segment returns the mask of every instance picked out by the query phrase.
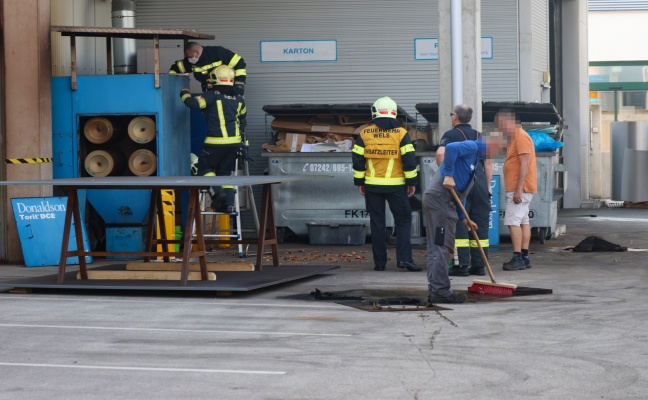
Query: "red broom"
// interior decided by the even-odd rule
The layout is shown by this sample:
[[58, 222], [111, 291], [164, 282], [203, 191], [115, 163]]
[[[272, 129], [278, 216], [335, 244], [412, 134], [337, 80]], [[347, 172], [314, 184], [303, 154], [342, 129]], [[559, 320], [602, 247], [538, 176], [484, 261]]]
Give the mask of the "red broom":
[[[481, 255], [491, 280], [492, 281], [477, 280], [473, 280], [473, 284], [469, 287], [468, 291], [483, 294], [506, 295], [512, 295], [517, 286], [516, 284], [500, 283], [496, 283], [493, 273], [483, 249], [476, 231], [471, 228], [470, 229], [477, 243]], [[468, 222], [471, 227], [472, 223], [461, 201], [453, 188], [448, 188], [457, 204]]]

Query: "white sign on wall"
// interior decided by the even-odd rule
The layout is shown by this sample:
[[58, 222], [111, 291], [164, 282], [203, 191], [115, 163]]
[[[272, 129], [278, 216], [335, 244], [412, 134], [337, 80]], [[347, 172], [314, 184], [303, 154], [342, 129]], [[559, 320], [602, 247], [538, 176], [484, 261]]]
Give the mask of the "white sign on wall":
[[260, 62], [337, 62], [337, 40], [297, 40], [295, 41], [260, 41]]
[[[415, 60], [438, 60], [438, 38], [414, 38], [414, 56]], [[481, 38], [481, 59], [493, 59], [493, 38], [489, 36], [485, 36]]]

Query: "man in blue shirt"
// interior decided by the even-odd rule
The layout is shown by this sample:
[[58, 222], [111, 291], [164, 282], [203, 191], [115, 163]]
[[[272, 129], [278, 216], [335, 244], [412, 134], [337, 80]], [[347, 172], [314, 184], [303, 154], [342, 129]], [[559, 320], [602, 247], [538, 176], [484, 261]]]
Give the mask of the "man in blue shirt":
[[462, 221], [470, 229], [477, 229], [477, 225], [473, 222], [471, 227], [455, 203], [452, 195], [448, 189], [453, 188], [463, 202], [474, 184], [476, 169], [481, 159], [491, 158], [502, 152], [506, 145], [505, 141], [501, 133], [497, 132], [476, 141], [468, 140], [461, 142], [448, 143], [445, 148], [444, 160], [431, 182], [423, 197], [423, 209], [426, 220], [427, 234], [427, 253], [428, 301], [433, 304], [438, 303], [463, 303], [466, 299], [465, 294], [455, 294], [450, 289], [450, 282], [448, 272], [448, 265], [454, 254], [455, 234], [457, 221]]

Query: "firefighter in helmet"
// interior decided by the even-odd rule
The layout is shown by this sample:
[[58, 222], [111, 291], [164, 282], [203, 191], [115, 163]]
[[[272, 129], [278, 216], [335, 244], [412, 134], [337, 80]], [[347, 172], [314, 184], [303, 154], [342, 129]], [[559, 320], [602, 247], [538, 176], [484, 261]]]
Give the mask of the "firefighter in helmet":
[[[229, 176], [234, 170], [242, 143], [242, 136], [246, 123], [246, 109], [245, 102], [242, 96], [235, 93], [234, 85], [235, 79], [235, 71], [227, 65], [222, 65], [212, 70], [210, 78], [214, 81], [214, 86], [199, 96], [192, 96], [187, 88], [181, 90], [180, 96], [185, 105], [193, 109], [201, 109], [207, 123], [207, 132], [202, 150], [199, 155], [197, 165], [197, 176]], [[226, 212], [230, 213], [234, 211], [234, 186], [224, 186], [222, 187], [213, 187], [211, 192], [212, 196], [211, 208], [217, 212]]]
[[358, 136], [352, 152], [354, 183], [365, 198], [366, 208], [370, 215], [371, 238], [375, 270], [384, 272], [387, 262], [385, 209], [386, 201], [394, 217], [397, 246], [396, 252], [397, 267], [411, 271], [422, 271], [413, 263], [410, 238], [412, 210], [408, 198], [413, 196], [418, 182], [414, 147], [407, 131], [397, 119], [397, 103], [387, 96], [375, 101], [371, 108], [372, 116], [372, 125], [362, 130]]

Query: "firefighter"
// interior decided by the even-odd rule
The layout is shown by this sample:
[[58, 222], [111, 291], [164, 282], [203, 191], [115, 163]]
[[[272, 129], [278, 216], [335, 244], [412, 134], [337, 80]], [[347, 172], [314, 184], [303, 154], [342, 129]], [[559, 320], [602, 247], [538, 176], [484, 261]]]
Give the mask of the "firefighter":
[[[484, 252], [487, 257], [489, 245], [488, 233], [491, 208], [490, 183], [493, 173], [493, 165], [491, 160], [483, 159], [478, 163], [475, 175], [475, 184], [466, 198], [466, 207], [470, 220], [476, 223], [478, 227], [477, 233]], [[485, 264], [478, 249], [478, 245], [467, 229], [461, 222], [456, 225], [456, 234], [455, 245], [458, 251], [459, 265], [453, 265], [449, 271], [449, 276], [463, 276], [476, 275], [481, 276], [485, 275]], [[437, 165], [441, 165], [444, 159], [445, 148], [450, 143], [468, 140], [478, 140], [482, 135], [469, 124], [472, 118], [473, 112], [472, 108], [464, 104], [459, 104], [454, 107], [451, 113], [452, 129], [444, 133], [440, 141], [439, 147], [436, 152]]]
[[397, 104], [390, 97], [384, 97], [377, 100], [371, 107], [373, 124], [361, 131], [357, 138], [352, 152], [354, 179], [354, 183], [365, 198], [366, 208], [370, 215], [371, 238], [375, 271], [384, 271], [387, 263], [385, 204], [387, 202], [394, 218], [395, 224], [397, 267], [411, 271], [422, 271], [413, 263], [410, 238], [411, 230], [411, 207], [408, 198], [414, 195], [418, 179], [415, 156], [415, 150], [406, 129], [397, 120]]
[[226, 65], [234, 70], [235, 79], [234, 84], [234, 93], [243, 97], [246, 78], [246, 64], [243, 58], [230, 50], [220, 46], [202, 46], [195, 42], [188, 42], [184, 48], [185, 58], [176, 61], [170, 68], [169, 74], [188, 73], [192, 72], [196, 80], [201, 83], [201, 87], [203, 92], [213, 88], [216, 84], [211, 73], [214, 69], [222, 65]]
[[[182, 89], [180, 96], [185, 105], [193, 109], [201, 109], [207, 123], [207, 132], [203, 148], [198, 158], [196, 175], [201, 176], [229, 176], [235, 170], [236, 160], [242, 145], [242, 134], [246, 124], [246, 109], [245, 102], [242, 96], [236, 94], [234, 89], [235, 75], [234, 70], [226, 65], [221, 65], [213, 70], [210, 78], [214, 83], [214, 88], [205, 91], [201, 96], [192, 97], [188, 89]], [[234, 186], [212, 187], [212, 200], [211, 207], [214, 211], [232, 213], [234, 209]]]

